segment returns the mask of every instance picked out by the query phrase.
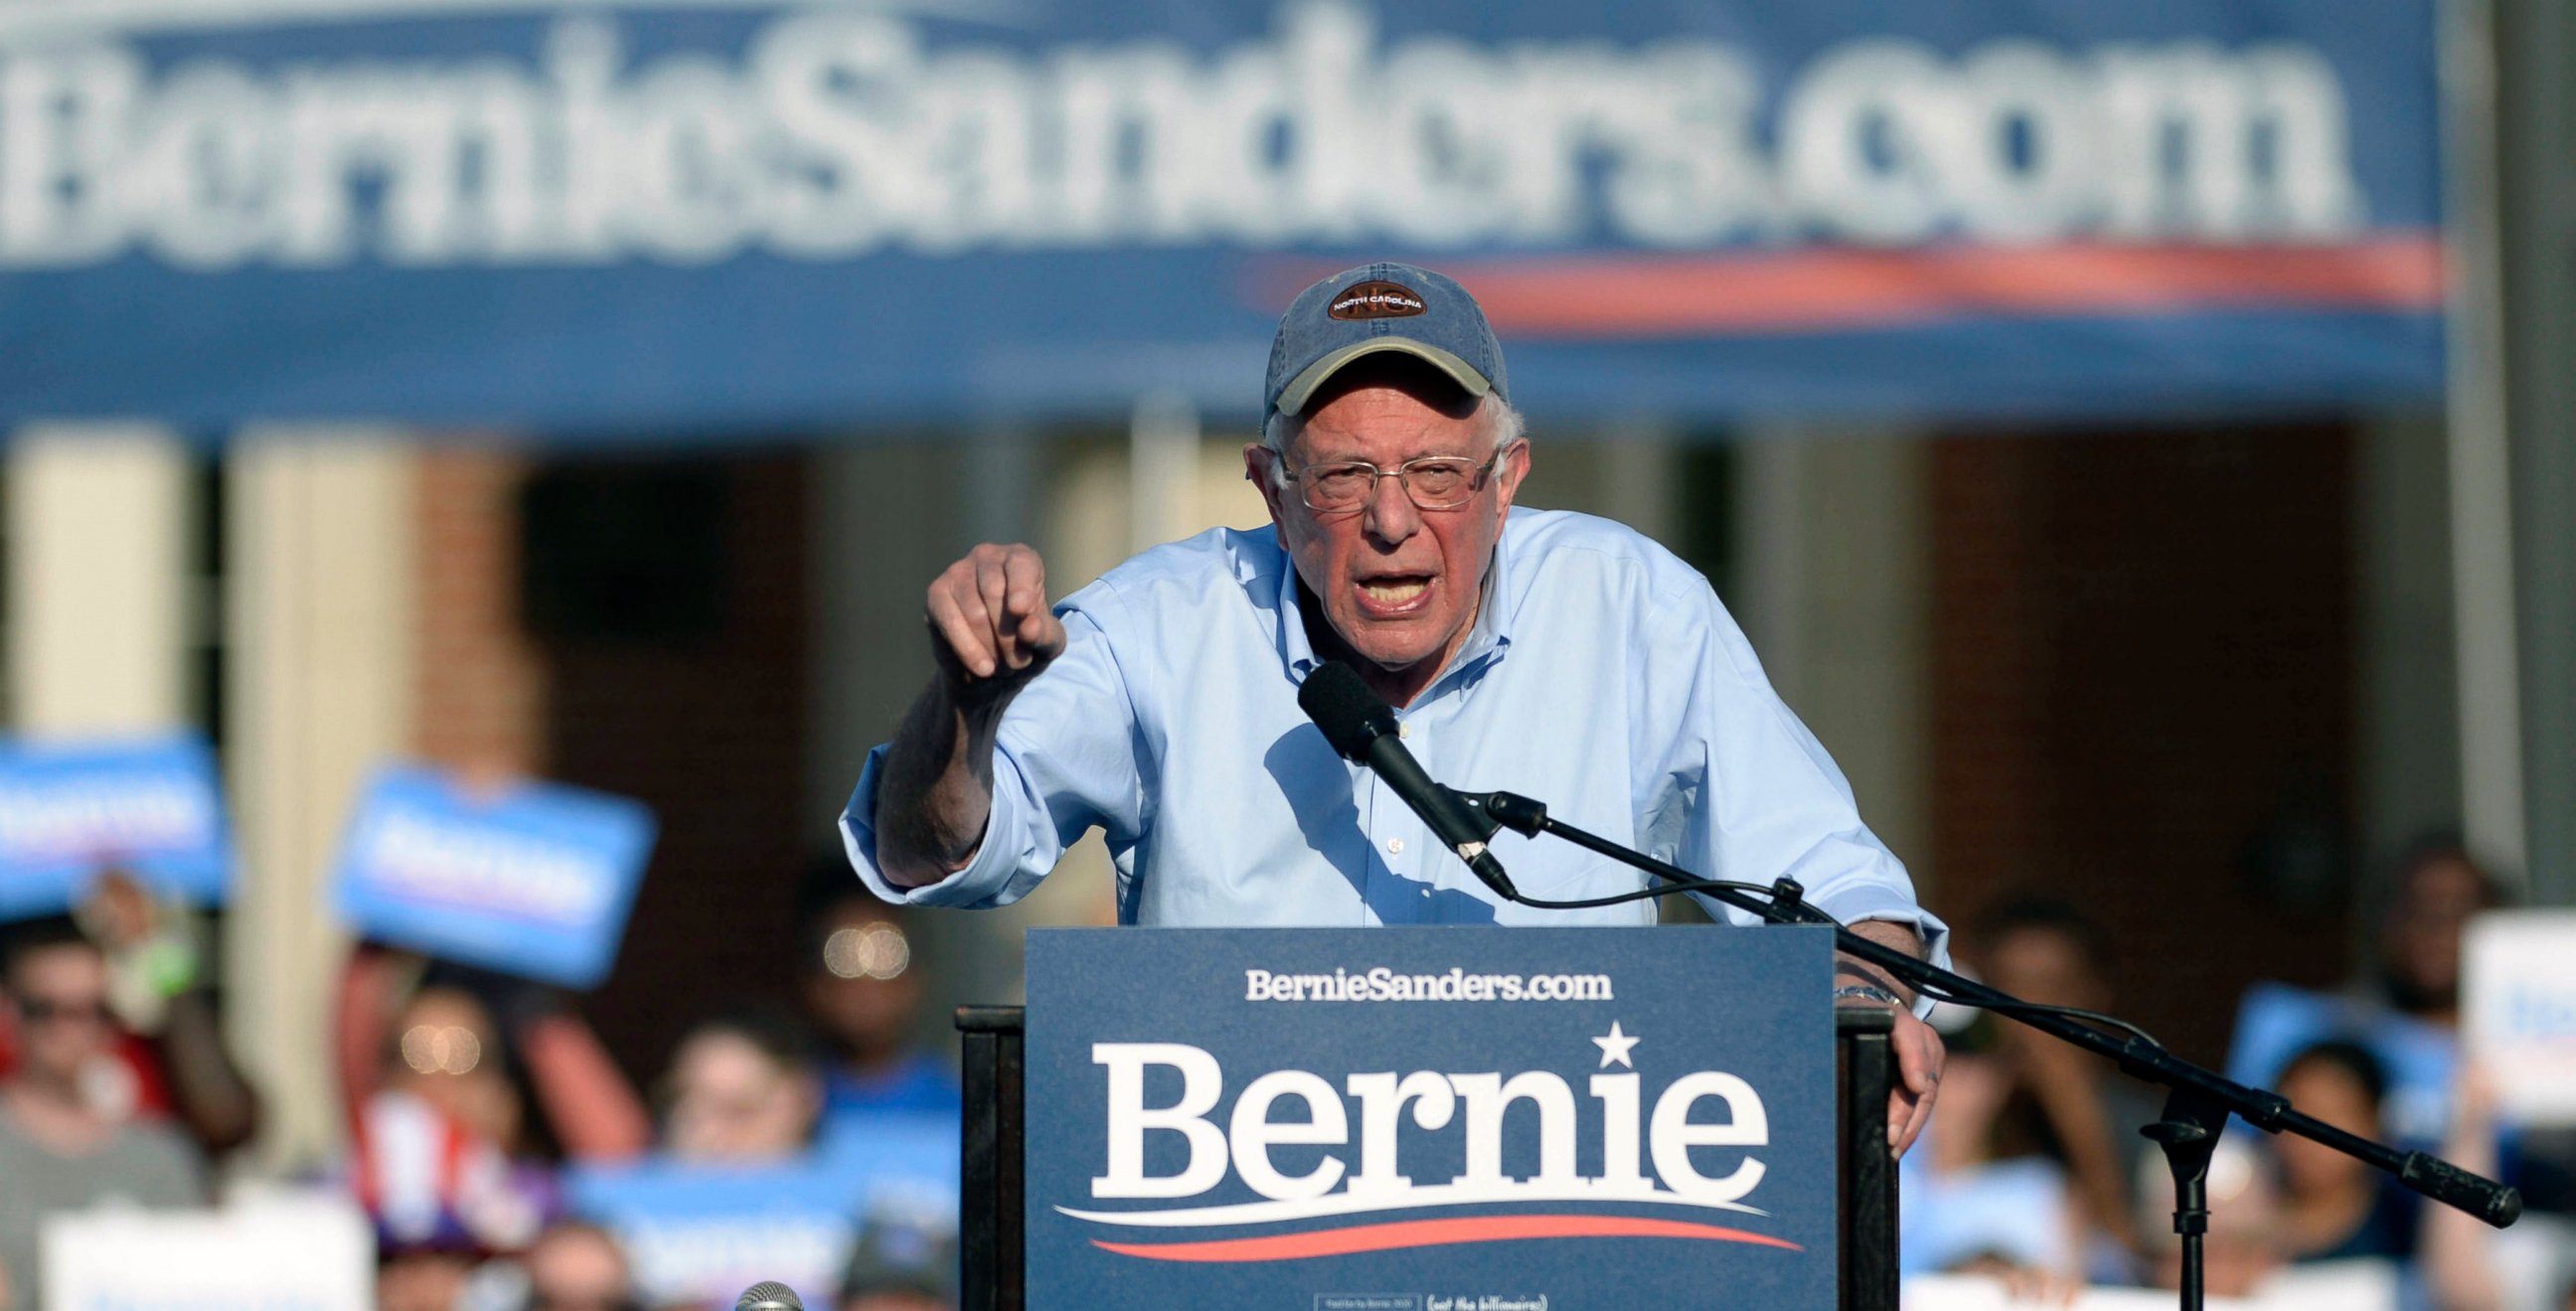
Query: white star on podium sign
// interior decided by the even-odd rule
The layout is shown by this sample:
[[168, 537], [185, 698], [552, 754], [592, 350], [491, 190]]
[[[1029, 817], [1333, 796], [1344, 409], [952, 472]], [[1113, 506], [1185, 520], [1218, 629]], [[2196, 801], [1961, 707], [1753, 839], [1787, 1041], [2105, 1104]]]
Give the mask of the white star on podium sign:
[[1623, 1033], [1619, 1024], [1615, 1019], [1608, 1034], [1590, 1040], [1602, 1049], [1600, 1068], [1607, 1068], [1614, 1063], [1634, 1069], [1629, 1050], [1640, 1041], [1637, 1037]]

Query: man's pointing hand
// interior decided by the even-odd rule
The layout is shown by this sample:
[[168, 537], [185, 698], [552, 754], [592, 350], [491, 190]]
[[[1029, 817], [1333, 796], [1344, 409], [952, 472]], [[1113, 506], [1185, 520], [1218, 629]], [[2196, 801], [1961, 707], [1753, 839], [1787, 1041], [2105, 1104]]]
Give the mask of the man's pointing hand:
[[1013, 692], [1043, 669], [1065, 646], [1067, 633], [1048, 605], [1043, 561], [1029, 546], [980, 544], [946, 570], [928, 587], [925, 617], [932, 633], [934, 653], [954, 695], [964, 702]]

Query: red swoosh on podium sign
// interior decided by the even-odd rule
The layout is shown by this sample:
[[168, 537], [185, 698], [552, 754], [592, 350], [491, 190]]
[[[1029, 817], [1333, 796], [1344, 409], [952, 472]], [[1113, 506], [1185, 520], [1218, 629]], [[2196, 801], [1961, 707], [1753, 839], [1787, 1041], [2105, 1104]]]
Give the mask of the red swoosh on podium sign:
[[1456, 1244], [1547, 1238], [1635, 1237], [1676, 1238], [1751, 1244], [1804, 1252], [1802, 1245], [1752, 1232], [1680, 1221], [1601, 1215], [1501, 1215], [1478, 1217], [1406, 1221], [1303, 1233], [1225, 1240], [1156, 1244], [1118, 1243], [1094, 1239], [1095, 1246], [1119, 1254], [1157, 1260], [1193, 1262], [1262, 1262]]

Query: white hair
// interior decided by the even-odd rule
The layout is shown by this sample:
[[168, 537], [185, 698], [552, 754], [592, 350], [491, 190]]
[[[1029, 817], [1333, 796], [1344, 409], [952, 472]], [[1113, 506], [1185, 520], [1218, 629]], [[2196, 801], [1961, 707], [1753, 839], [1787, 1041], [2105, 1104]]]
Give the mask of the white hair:
[[[1476, 415], [1484, 420], [1486, 430], [1493, 439], [1488, 452], [1498, 454], [1512, 443], [1524, 439], [1527, 424], [1520, 412], [1499, 395], [1489, 392], [1480, 401]], [[1303, 427], [1303, 418], [1274, 410], [1265, 419], [1262, 429], [1262, 444], [1281, 456], [1282, 460], [1273, 469], [1284, 475], [1286, 447]]]

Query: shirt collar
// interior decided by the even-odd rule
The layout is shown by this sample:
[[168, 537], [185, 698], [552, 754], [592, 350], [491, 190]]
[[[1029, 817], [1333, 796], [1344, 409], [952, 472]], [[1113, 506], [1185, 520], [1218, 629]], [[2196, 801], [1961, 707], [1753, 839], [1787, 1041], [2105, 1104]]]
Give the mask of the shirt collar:
[[[1512, 620], [1518, 597], [1509, 585], [1512, 535], [1508, 519], [1485, 577], [1477, 617], [1467, 641], [1436, 681], [1434, 687], [1503, 655], [1511, 643]], [[1295, 563], [1273, 528], [1273, 543], [1279, 554], [1279, 581], [1275, 600], [1282, 662], [1293, 683], [1301, 683], [1319, 662], [1304, 626]]]
[[1284, 543], [1278, 540], [1273, 526], [1274, 544], [1278, 552], [1279, 576], [1274, 604], [1279, 626], [1279, 642], [1284, 663], [1292, 682], [1302, 684], [1304, 679], [1319, 663], [1303, 624], [1296, 566]]

